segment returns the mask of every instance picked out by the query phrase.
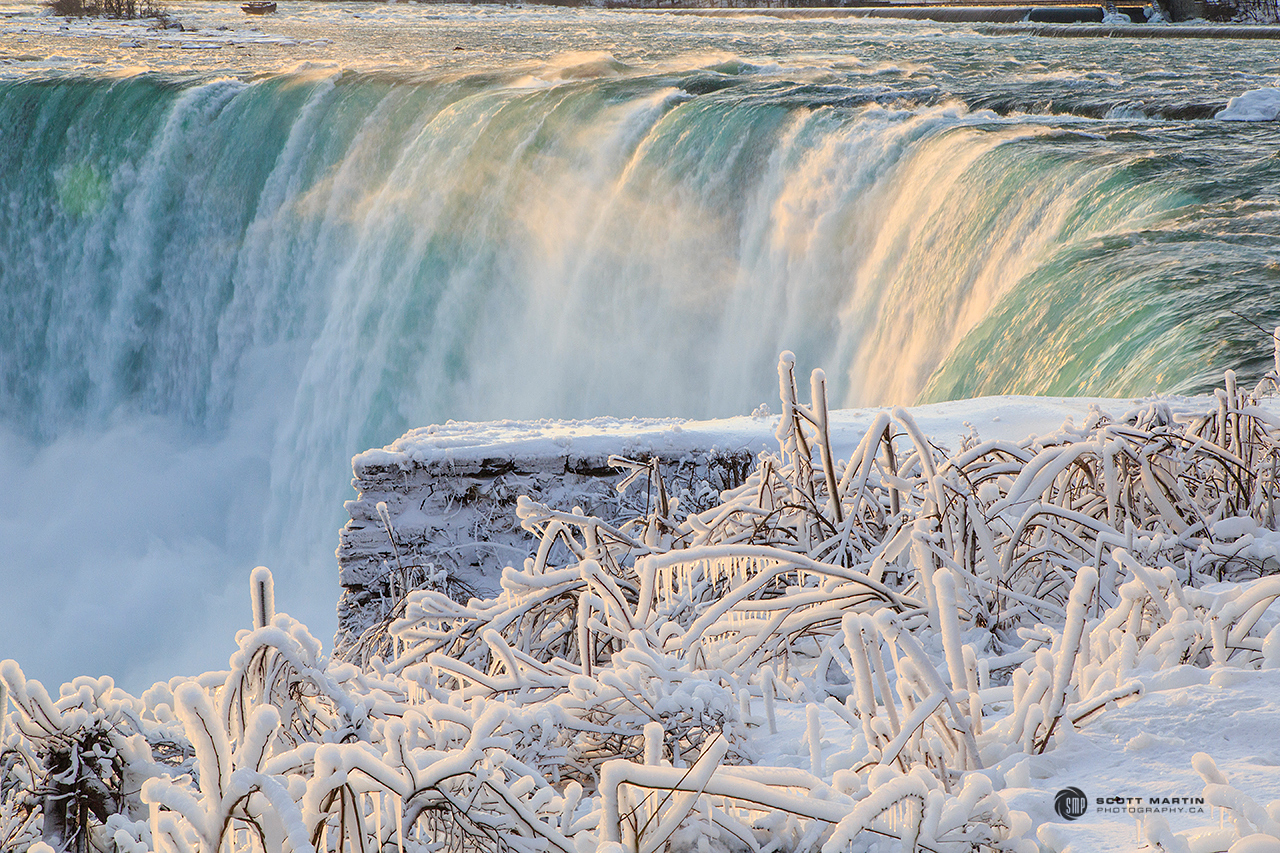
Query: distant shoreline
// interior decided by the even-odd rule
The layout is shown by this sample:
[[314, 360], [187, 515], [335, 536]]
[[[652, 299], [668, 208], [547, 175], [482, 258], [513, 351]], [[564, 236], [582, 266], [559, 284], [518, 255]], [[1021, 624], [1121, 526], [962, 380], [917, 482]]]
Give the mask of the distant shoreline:
[[[1101, 21], [1101, 7], [1084, 4], [1069, 5], [1049, 2], [1018, 6], [976, 3], [961, 5], [936, 4], [905, 6], [754, 8], [645, 8], [632, 10], [715, 17], [767, 16], [785, 19], [858, 18], [883, 18], [958, 23], [985, 23], [993, 26], [983, 28], [984, 33], [994, 35], [1021, 33], [1064, 38], [1107, 38], [1111, 37], [1158, 38], [1280, 39], [1280, 25], [1270, 24], [1196, 22], [1108, 24]], [[1063, 19], [1073, 14], [1083, 14], [1087, 11], [1098, 13], [1097, 19], [1072, 21]]]
[[[514, 3], [503, 0], [470, 0], [470, 5], [512, 5], [551, 6], [718, 17], [741, 17], [764, 16], [790, 20], [842, 18], [875, 18], [992, 25], [982, 31], [992, 35], [1019, 33], [1066, 38], [1196, 38], [1280, 40], [1280, 22], [1229, 20], [1228, 12], [1239, 14], [1244, 10], [1213, 0], [1163, 0], [1160, 6], [1177, 6], [1176, 21], [1144, 21], [1143, 10], [1151, 0], [1117, 0], [1091, 3], [1085, 0], [1040, 0], [1032, 4], [1011, 5], [1007, 0], [967, 0], [963, 2], [895, 2], [891, 0], [865, 0], [857, 5], [835, 6], [808, 5], [804, 0], [765, 0], [757, 5], [740, 4], [740, 0], [522, 0]], [[1130, 17], [1130, 23], [1107, 21], [1106, 7]], [[446, 4], [468, 0], [417, 0], [424, 4]], [[1189, 2], [1200, 14], [1187, 14]]]

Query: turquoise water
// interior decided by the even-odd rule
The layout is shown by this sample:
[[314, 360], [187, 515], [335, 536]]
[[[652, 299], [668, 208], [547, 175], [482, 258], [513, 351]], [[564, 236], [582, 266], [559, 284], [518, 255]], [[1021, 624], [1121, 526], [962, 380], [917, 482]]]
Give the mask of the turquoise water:
[[[97, 625], [109, 639], [74, 668], [141, 679], [164, 673], [162, 658], [208, 669], [226, 652], [213, 641], [239, 624], [242, 579], [256, 562], [276, 569], [282, 606], [327, 631], [336, 594], [332, 556], [355, 451], [387, 443], [408, 428], [448, 419], [743, 414], [775, 396], [774, 360], [782, 348], [827, 371], [837, 404], [859, 406], [1010, 393], [1119, 395], [1206, 390], [1227, 366], [1257, 376], [1271, 361], [1269, 329], [1279, 323], [1275, 126], [1212, 120], [1230, 97], [1274, 81], [1267, 43], [1055, 40], [922, 23], [729, 19], [593, 11], [284, 3], [277, 17], [248, 21], [228, 6], [175, 4], [187, 33], [42, 20], [31, 6], [0, 6], [0, 202], [0, 473], [21, 486], [0, 500], [0, 534], [14, 544], [0, 570], [13, 589], [0, 618], [21, 628], [0, 638], [0, 655], [35, 659], [62, 678], [76, 646], [38, 633], [42, 622]], [[122, 619], [197, 638], [163, 649], [116, 625]]]

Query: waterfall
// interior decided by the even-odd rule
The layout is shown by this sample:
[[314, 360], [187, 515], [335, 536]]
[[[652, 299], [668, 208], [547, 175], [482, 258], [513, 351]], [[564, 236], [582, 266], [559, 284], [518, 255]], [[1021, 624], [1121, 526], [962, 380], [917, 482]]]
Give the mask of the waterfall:
[[[1163, 228], [1196, 200], [1190, 188], [1069, 128], [944, 101], [912, 106], [805, 98], [802, 87], [735, 87], [741, 64], [625, 75], [606, 57], [569, 66], [557, 79], [497, 74], [419, 76], [305, 70], [251, 80], [177, 80], [161, 77], [0, 81], [0, 462], [6, 583], [16, 592], [0, 613], [9, 626], [0, 655], [73, 660], [77, 671], [122, 671], [110, 626], [150, 619], [159, 647], [137, 651], [126, 677], [217, 666], [246, 617], [243, 578], [259, 562], [275, 569], [280, 606], [323, 632], [333, 627], [333, 548], [349, 488], [349, 456], [419, 425], [449, 419], [743, 414], [773, 397], [773, 363], [782, 348], [827, 371], [834, 401], [846, 407], [998, 392], [1129, 393], [1190, 386], [1210, 366], [1195, 345], [1137, 307], [1099, 321], [1078, 305], [1081, 282], [1141, 292], [1165, 286], [1169, 256], [1147, 252], [1136, 235]], [[183, 633], [226, 636], [226, 648], [163, 645]], [[107, 639], [91, 649], [69, 632], [87, 625]], [[1175, 342], [1139, 358], [1140, 343]]]

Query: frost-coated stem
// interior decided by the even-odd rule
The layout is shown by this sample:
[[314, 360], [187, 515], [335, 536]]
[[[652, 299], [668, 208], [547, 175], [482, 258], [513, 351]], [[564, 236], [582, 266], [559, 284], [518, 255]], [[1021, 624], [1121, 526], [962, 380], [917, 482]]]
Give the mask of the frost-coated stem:
[[1228, 433], [1228, 440], [1230, 444], [1226, 445], [1227, 449], [1235, 452], [1237, 456], [1243, 457], [1245, 454], [1242, 445], [1240, 429], [1240, 417], [1238, 410], [1240, 404], [1235, 371], [1229, 369], [1224, 372], [1224, 382], [1228, 400], [1230, 425]]
[[588, 596], [582, 595], [578, 601], [577, 626], [577, 631], [580, 660], [583, 674], [588, 677], [592, 676], [593, 666], [589, 625], [591, 610]]
[[772, 667], [765, 667], [762, 671], [762, 691], [768, 729], [770, 735], [776, 735], [777, 731], [775, 711], [776, 677]]
[[984, 769], [968, 718], [961, 713], [951, 691], [946, 688], [932, 663], [917, 640], [910, 632], [902, 630], [896, 614], [881, 609], [876, 615], [877, 625], [884, 636], [892, 642], [900, 643], [908, 658], [929, 690], [942, 695], [947, 703], [953, 719], [960, 729], [971, 764], [965, 769]]
[[643, 729], [644, 739], [644, 764], [651, 766], [658, 766], [661, 761], [664, 731], [661, 723], [654, 721], [646, 724]]
[[952, 690], [962, 695], [968, 689], [958, 616], [959, 608], [956, 599], [956, 585], [954, 576], [949, 570], [942, 568], [935, 573], [934, 578], [942, 642], [947, 663]]
[[917, 520], [912, 534], [911, 547], [912, 562], [918, 574], [920, 586], [925, 594], [928, 607], [930, 625], [936, 630], [940, 630], [940, 617], [936, 586], [934, 580], [936, 566], [934, 553], [928, 541], [934, 530], [932, 519], [922, 518]]
[[860, 619], [858, 614], [845, 614], [842, 620], [842, 627], [845, 645], [850, 657], [854, 672], [854, 696], [864, 735], [869, 745], [875, 745], [875, 735], [870, 721], [877, 715], [877, 705], [875, 701], [870, 665], [870, 661], [860, 627]]
[[1053, 703], [1050, 709], [1050, 720], [1060, 712], [1066, 700], [1066, 689], [1071, 682], [1071, 674], [1076, 668], [1080, 652], [1080, 641], [1084, 636], [1084, 624], [1094, 592], [1098, 587], [1098, 572], [1091, 566], [1082, 566], [1075, 574], [1075, 585], [1066, 604], [1066, 623], [1062, 628], [1061, 646], [1057, 651], [1057, 659], [1053, 664]]
[[809, 462], [808, 447], [800, 424], [804, 414], [798, 399], [798, 388], [795, 376], [795, 355], [786, 350], [780, 356], [778, 367], [781, 400], [783, 408], [782, 417], [776, 434], [785, 454], [789, 449], [795, 453], [794, 462], [798, 469], [802, 456], [805, 462]]
[[841, 524], [843, 520], [841, 497], [835, 473], [834, 461], [829, 432], [829, 417], [825, 373], [818, 368], [811, 373], [811, 403], [817, 421], [819, 448], [827, 486], [829, 499], [828, 503], [829, 511], [835, 519], [836, 524]]
[[[877, 640], [868, 649], [868, 661], [874, 676], [889, 717], [891, 735], [896, 736], [901, 726], [899, 715], [887, 677], [886, 670], [881, 653], [881, 648]], [[874, 624], [869, 616], [861, 616], [862, 634], [873, 637]]]
[[979, 697], [979, 678], [975, 651], [971, 645], [965, 644], [963, 648], [963, 654], [966, 685], [969, 695], [969, 715], [975, 736], [980, 736], [982, 732], [982, 717], [983, 705]]
[[819, 714], [819, 706], [812, 703], [806, 707], [807, 741], [808, 741], [811, 770], [814, 776], [822, 779], [825, 775], [825, 764], [822, 749], [822, 729]]
[[909, 739], [922, 727], [930, 716], [942, 705], [945, 700], [943, 693], [937, 692], [932, 694], [913, 710], [904, 722], [902, 728], [898, 734], [884, 749], [879, 762], [885, 765], [891, 764], [898, 756], [906, 745]]
[[728, 744], [721, 736], [709, 744], [689, 771], [677, 771], [667, 768], [638, 765], [624, 759], [615, 759], [605, 762], [601, 770], [599, 787], [603, 809], [601, 831], [602, 840], [606, 842], [622, 842], [621, 802], [624, 795], [621, 790], [623, 785], [630, 784], [671, 791], [680, 790], [685, 796], [672, 799], [652, 834], [647, 833], [643, 842], [647, 850], [660, 849], [662, 844], [687, 816], [693, 808], [728, 752]]
[[1041, 747], [1042, 752], [1065, 704], [1072, 674], [1079, 666], [1078, 662], [1088, 608], [1097, 586], [1098, 576], [1093, 566], [1084, 566], [1079, 569], [1068, 601], [1067, 616], [1054, 666], [1054, 678], [1050, 700], [1045, 716], [1050, 728]]
[[274, 587], [272, 574], [266, 566], [258, 566], [251, 573], [250, 578], [253, 625], [255, 629], [262, 629], [271, 623], [275, 616]]
[[[893, 446], [892, 423], [887, 423], [884, 429], [882, 439], [886, 460], [886, 465], [889, 475], [896, 480], [898, 473], [898, 466], [896, 454]], [[891, 481], [889, 485], [890, 511], [895, 517], [901, 512], [901, 503], [899, 490], [896, 484]]]

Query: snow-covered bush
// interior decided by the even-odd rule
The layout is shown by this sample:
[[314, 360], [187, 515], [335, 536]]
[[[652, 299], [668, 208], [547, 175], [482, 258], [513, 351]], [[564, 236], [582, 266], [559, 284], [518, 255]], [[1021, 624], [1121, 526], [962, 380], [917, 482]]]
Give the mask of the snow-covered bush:
[[[687, 514], [663, 489], [655, 465], [619, 460], [654, 488], [647, 509], [618, 525], [522, 499], [516, 511], [540, 546], [521, 566], [505, 569], [495, 598], [455, 600], [445, 578], [402, 595], [382, 638], [353, 648], [351, 661], [329, 659], [303, 625], [274, 610], [269, 573], [258, 568], [250, 581], [254, 629], [240, 632], [228, 670], [159, 685], [134, 699], [103, 679], [76, 679], [54, 699], [9, 661], [0, 668], [10, 710], [0, 731], [0, 847], [6, 850], [275, 851], [604, 850], [867, 851], [881, 845], [942, 852], [1035, 850], [1030, 817], [1009, 808], [998, 792], [1009, 769], [1142, 692], [1146, 674], [1171, 666], [1258, 668], [1280, 666], [1280, 629], [1267, 607], [1280, 596], [1280, 536], [1275, 531], [1280, 420], [1259, 402], [1277, 377], [1244, 394], [1229, 373], [1214, 409], [1187, 421], [1157, 403], [1115, 419], [1095, 410], [1084, 424], [1020, 443], [971, 441], [949, 454], [926, 438], [905, 409], [880, 413], [850, 459], [836, 459], [829, 440], [823, 375], [813, 372], [810, 404], [801, 404], [791, 355], [780, 360], [779, 449], [710, 508]], [[1213, 843], [1278, 832], [1269, 812], [1229, 787], [1206, 757], [1196, 759], [1209, 799], [1235, 816]], [[783, 719], [803, 719], [799, 767], [761, 762]], [[1168, 850], [1187, 840], [1153, 820], [1147, 835]], [[823, 731], [823, 714], [840, 719], [839, 731]]]

